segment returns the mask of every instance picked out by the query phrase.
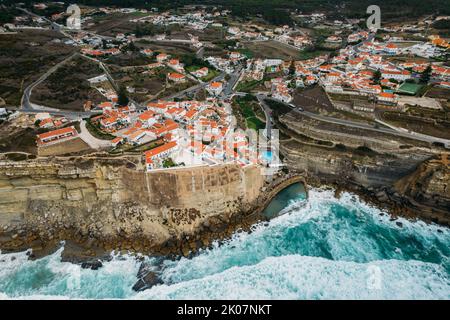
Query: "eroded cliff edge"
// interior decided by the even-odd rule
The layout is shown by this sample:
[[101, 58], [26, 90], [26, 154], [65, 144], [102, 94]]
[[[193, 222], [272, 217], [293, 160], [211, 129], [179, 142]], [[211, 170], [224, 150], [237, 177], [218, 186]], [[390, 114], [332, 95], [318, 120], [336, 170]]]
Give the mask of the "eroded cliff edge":
[[206, 243], [199, 235], [204, 228], [212, 229], [221, 222], [228, 223], [253, 212], [260, 202], [265, 182], [258, 166], [243, 167], [237, 165], [209, 166], [163, 170], [147, 173], [130, 165], [127, 160], [72, 158], [66, 160], [14, 162], [1, 163], [0, 168], [0, 248], [13, 250], [32, 246], [36, 251], [61, 240], [72, 240], [86, 249], [86, 254], [94, 255], [96, 249], [113, 250], [131, 250], [144, 253], [159, 250], [162, 254], [186, 252]]
[[424, 220], [450, 226], [450, 155], [448, 151], [423, 142], [413, 140], [395, 135], [341, 125], [308, 118], [297, 112], [289, 112], [275, 119], [284, 137], [280, 142], [280, 152], [284, 157], [283, 161], [289, 169], [304, 172], [310, 185], [333, 185], [338, 191], [343, 190], [351, 191], [382, 208], [386, 208], [392, 215]]

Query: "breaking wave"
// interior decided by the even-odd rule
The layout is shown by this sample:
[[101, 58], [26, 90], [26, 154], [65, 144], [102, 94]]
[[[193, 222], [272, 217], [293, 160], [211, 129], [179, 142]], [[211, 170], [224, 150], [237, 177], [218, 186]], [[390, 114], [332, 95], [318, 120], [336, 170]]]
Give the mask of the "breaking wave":
[[436, 225], [399, 219], [393, 221], [389, 215], [363, 202], [353, 194], [345, 193], [337, 200], [332, 190], [312, 189], [307, 200], [297, 196], [282, 210], [283, 214], [267, 223], [256, 224], [251, 232], [237, 232], [231, 239], [220, 245], [216, 242], [211, 249], [203, 250], [193, 258], [187, 259], [157, 261], [153, 258], [145, 258], [157, 268], [164, 283], [137, 294], [132, 289], [140, 263], [132, 256], [116, 256], [97, 271], [84, 269], [77, 265], [60, 261], [61, 249], [53, 254], [35, 261], [28, 261], [26, 253], [0, 254], [0, 299], [40, 298], [63, 299], [79, 298], [177, 299], [431, 299], [450, 299], [450, 230]]

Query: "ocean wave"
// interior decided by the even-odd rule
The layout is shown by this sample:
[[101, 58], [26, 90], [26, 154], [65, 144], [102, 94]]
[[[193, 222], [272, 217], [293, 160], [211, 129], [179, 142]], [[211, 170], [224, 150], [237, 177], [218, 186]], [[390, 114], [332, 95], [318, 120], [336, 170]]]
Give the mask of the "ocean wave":
[[279, 257], [270, 257], [255, 265], [231, 268], [221, 273], [212, 275], [202, 278], [170, 285], [161, 285], [137, 294], [134, 298], [139, 299], [450, 299], [450, 283], [445, 270], [439, 265], [415, 261], [400, 261], [396, 260], [376, 261], [365, 264], [342, 261], [334, 261], [322, 258], [291, 255]]
[[[310, 189], [308, 200], [296, 199], [283, 209], [283, 214], [267, 223], [261, 223], [254, 226], [251, 232], [238, 232], [230, 239], [221, 244], [217, 242], [209, 249], [202, 250], [190, 259], [167, 260], [154, 264], [165, 284], [136, 294], [132, 289], [140, 263], [136, 258], [130, 255], [115, 255], [97, 271], [82, 268], [77, 265], [61, 262], [62, 248], [53, 254], [35, 261], [28, 261], [27, 253], [0, 254], [0, 299], [74, 299], [110, 298], [149, 299], [245, 299], [450, 299], [450, 275], [450, 229], [439, 226], [400, 218], [394, 221], [387, 213], [362, 201], [353, 194], [343, 193], [339, 199], [335, 198], [334, 190], [320, 189]], [[156, 259], [146, 258], [150, 264]]]

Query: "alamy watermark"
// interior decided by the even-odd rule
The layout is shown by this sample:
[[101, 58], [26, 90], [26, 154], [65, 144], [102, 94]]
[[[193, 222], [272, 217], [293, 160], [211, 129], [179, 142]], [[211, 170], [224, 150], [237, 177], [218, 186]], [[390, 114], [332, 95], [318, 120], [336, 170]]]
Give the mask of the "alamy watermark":
[[366, 25], [369, 30], [373, 32], [376, 32], [381, 26], [381, 11], [379, 6], [377, 5], [369, 5], [371, 6], [367, 7], [366, 13], [371, 14], [367, 19], [366, 21]]
[[75, 4], [72, 4], [67, 8], [66, 13], [70, 15], [67, 19], [66, 25], [68, 27], [66, 28], [80, 30], [81, 28], [81, 10], [79, 6]]
[[369, 265], [367, 269], [368, 276], [366, 285], [368, 290], [381, 290], [382, 284], [382, 271], [380, 267], [375, 265]]

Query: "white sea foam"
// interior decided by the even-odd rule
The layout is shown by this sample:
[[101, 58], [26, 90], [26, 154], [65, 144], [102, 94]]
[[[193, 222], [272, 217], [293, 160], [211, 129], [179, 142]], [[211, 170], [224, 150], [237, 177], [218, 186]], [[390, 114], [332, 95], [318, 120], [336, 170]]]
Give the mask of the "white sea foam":
[[[255, 225], [251, 233], [239, 232], [222, 245], [217, 244], [190, 259], [182, 258], [176, 261], [165, 260], [162, 265], [161, 276], [165, 283], [137, 294], [131, 288], [135, 281], [139, 263], [134, 257], [116, 255], [98, 271], [83, 269], [79, 266], [60, 262], [61, 249], [51, 255], [35, 261], [28, 261], [26, 253], [0, 254], [0, 299], [16, 299], [117, 298], [154, 299], [236, 299], [429, 299], [450, 299], [449, 258], [450, 230], [436, 225], [399, 219], [393, 222], [387, 214], [348, 193], [343, 193], [340, 199], [335, 199], [333, 190], [311, 189], [307, 202], [295, 201], [283, 210], [284, 214], [265, 224]], [[375, 285], [371, 282], [375, 276]]]
[[[321, 258], [292, 255], [288, 256], [267, 258], [257, 265], [231, 268], [221, 273], [168, 286], [164, 285], [154, 287], [135, 296], [138, 299], [290, 299], [450, 299], [450, 283], [445, 271], [441, 266], [415, 261], [378, 261], [367, 264], [359, 264], [354, 262], [334, 261]], [[381, 271], [381, 287], [377, 289], [370, 286], [370, 271], [369, 266], [377, 266]]]

